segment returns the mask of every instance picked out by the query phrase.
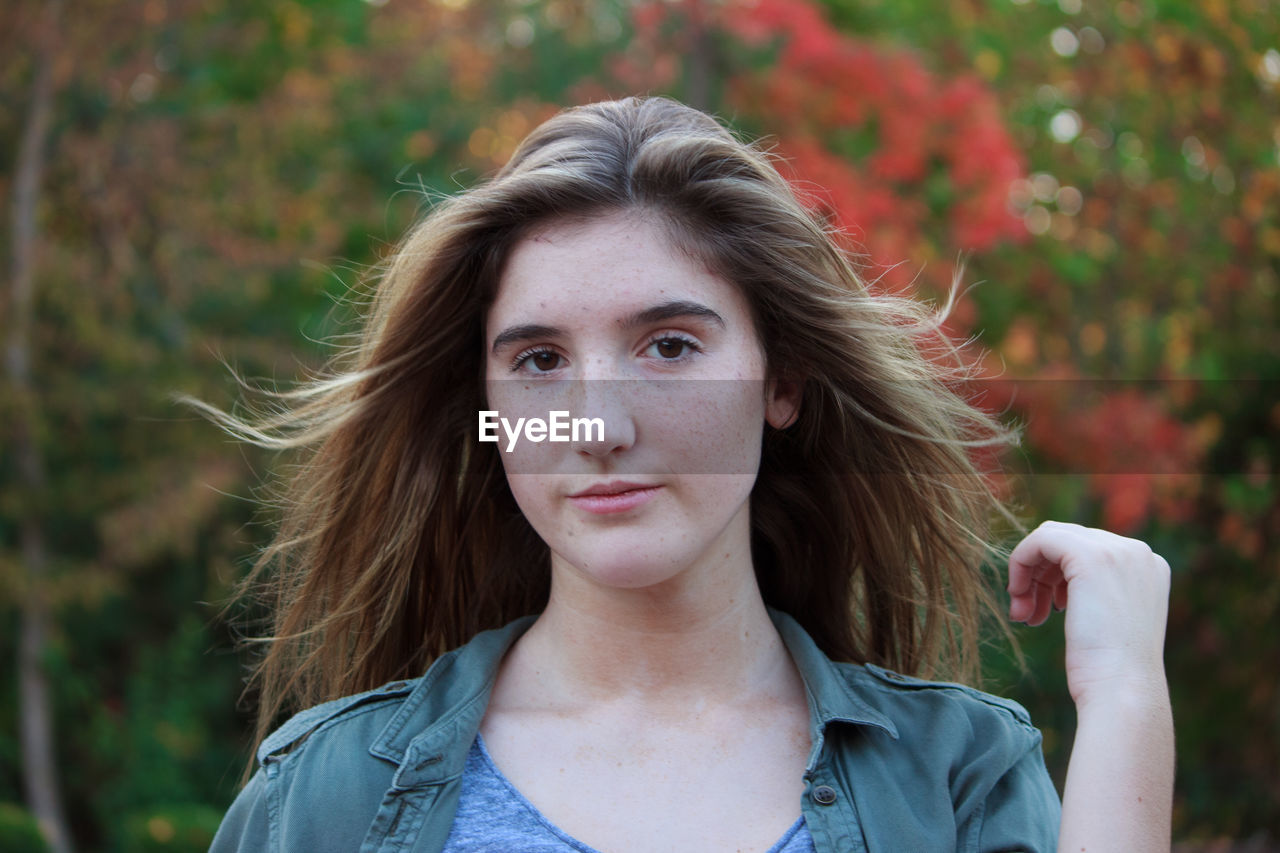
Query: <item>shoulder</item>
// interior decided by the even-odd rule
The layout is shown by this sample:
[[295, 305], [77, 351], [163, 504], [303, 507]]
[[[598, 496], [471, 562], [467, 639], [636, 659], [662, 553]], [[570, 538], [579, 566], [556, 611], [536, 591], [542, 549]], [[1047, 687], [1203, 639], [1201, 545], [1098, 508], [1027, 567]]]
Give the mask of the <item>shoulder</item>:
[[[357, 849], [397, 768], [372, 754], [370, 749], [416, 685], [416, 680], [392, 682], [376, 689], [336, 699], [299, 712], [265, 738], [255, 753], [260, 768], [229, 809], [210, 848], [212, 853], [271, 850], [322, 850]], [[316, 814], [325, 814], [325, 821], [315, 821]]]
[[1017, 701], [992, 694], [962, 683], [924, 679], [906, 675], [870, 663], [862, 665], [843, 664], [839, 666], [853, 685], [880, 697], [897, 708], [911, 707], [952, 708], [970, 715], [991, 716], [1015, 727], [1035, 731], [1028, 710]]
[[1024, 706], [1014, 700], [995, 695], [961, 683], [924, 679], [906, 675], [874, 665], [838, 664], [838, 668], [853, 691], [865, 702], [893, 722], [902, 741], [911, 744], [929, 743], [937, 755], [950, 755], [954, 765], [980, 763], [997, 772], [1016, 763], [1030, 751], [1039, 754], [1042, 737]]
[[515, 620], [500, 628], [480, 632], [463, 645], [436, 657], [422, 677], [392, 682], [372, 690], [336, 699], [299, 712], [264, 739], [257, 751], [258, 762], [265, 764], [272, 758], [316, 751], [318, 742], [349, 748], [353, 743], [362, 742], [366, 753], [394, 764], [400, 762], [415, 736], [446, 721], [471, 720], [477, 711], [482, 714], [501, 655], [534, 620], [534, 615]]
[[889, 773], [900, 772], [907, 774], [901, 788], [904, 797], [926, 798], [931, 789], [952, 815], [966, 837], [982, 840], [983, 849], [1054, 849], [1061, 801], [1044, 763], [1041, 735], [1022, 704], [963, 684], [912, 677], [873, 665], [839, 664], [838, 668], [855, 694], [894, 723], [899, 737], [895, 739], [881, 738], [873, 748]]
[[366, 743], [372, 743], [380, 723], [385, 724], [422, 679], [413, 679], [391, 682], [375, 689], [325, 702], [297, 713], [263, 740], [256, 751], [258, 764], [265, 764], [269, 758], [283, 756], [296, 750], [310, 739], [322, 735], [329, 737], [347, 735], [355, 738], [364, 731], [373, 730]]
[[825, 721], [869, 724], [869, 730], [879, 730], [887, 740], [899, 746], [931, 741], [931, 750], [945, 745], [950, 750], [955, 743], [997, 738], [1025, 748], [1041, 739], [1023, 705], [962, 684], [922, 679], [894, 672], [873, 664], [834, 661], [818, 647], [800, 623], [785, 612], [771, 609], [769, 613], [796, 663], [809, 692], [811, 707]]

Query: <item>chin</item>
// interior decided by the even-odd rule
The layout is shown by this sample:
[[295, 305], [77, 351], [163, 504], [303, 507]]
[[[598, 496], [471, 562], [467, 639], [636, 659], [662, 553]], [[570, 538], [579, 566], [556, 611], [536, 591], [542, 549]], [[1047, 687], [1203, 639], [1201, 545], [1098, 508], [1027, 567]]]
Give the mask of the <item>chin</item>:
[[673, 554], [634, 543], [618, 542], [602, 550], [568, 549], [554, 553], [568, 569], [600, 585], [617, 589], [641, 589], [658, 586], [675, 578], [692, 562], [692, 556]]

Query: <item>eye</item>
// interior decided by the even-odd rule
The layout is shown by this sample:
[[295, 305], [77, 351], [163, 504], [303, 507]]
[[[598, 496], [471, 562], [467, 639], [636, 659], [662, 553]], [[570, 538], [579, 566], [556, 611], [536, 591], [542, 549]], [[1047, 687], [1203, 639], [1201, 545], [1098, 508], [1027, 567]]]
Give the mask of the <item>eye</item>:
[[560, 354], [545, 346], [530, 348], [521, 352], [513, 360], [510, 368], [512, 372], [520, 371], [526, 364], [530, 365], [530, 372], [537, 373], [543, 373], [550, 372], [561, 366], [563, 358]]
[[690, 357], [692, 353], [697, 353], [702, 351], [700, 346], [694, 341], [685, 337], [669, 333], [665, 333], [650, 339], [646, 347], [646, 352], [652, 352], [659, 359], [665, 361], [681, 361]]

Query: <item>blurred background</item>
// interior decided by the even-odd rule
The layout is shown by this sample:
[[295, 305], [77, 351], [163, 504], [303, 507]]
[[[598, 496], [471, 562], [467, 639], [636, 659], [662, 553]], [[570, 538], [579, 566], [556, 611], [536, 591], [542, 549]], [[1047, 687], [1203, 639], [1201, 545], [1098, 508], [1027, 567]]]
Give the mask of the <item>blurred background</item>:
[[[469, 186], [502, 164], [520, 137], [563, 105], [635, 93], [665, 93], [718, 114], [748, 135], [766, 137], [812, 205], [847, 230], [878, 286], [939, 300], [963, 257], [967, 290], [950, 319], [952, 333], [978, 338], [990, 402], [1026, 426], [1026, 441], [1005, 484], [1031, 526], [1048, 517], [1102, 526], [1149, 541], [1175, 571], [1166, 651], [1179, 741], [1174, 834], [1179, 850], [1277, 849], [1280, 844], [1280, 489], [1280, 334], [1280, 5], [1274, 0], [671, 0], [437, 0], [80, 0], [8, 0], [0, 14], [0, 187], [4, 272], [0, 319], [5, 348], [0, 417], [0, 850], [44, 850], [33, 814], [42, 813], [55, 850], [205, 850], [247, 758], [249, 708], [237, 705], [246, 663], [218, 612], [270, 529], [253, 502], [275, 459], [231, 442], [169, 400], [177, 390], [229, 407], [239, 394], [223, 360], [247, 376], [287, 385], [324, 360], [323, 339], [350, 328], [345, 294], [437, 195]], [[1044, 732], [1048, 767], [1061, 788], [1075, 720], [1061, 665], [1061, 620], [1042, 630], [1016, 629], [1031, 663], [1025, 676], [998, 647], [989, 655], [987, 687], [1022, 701]]]

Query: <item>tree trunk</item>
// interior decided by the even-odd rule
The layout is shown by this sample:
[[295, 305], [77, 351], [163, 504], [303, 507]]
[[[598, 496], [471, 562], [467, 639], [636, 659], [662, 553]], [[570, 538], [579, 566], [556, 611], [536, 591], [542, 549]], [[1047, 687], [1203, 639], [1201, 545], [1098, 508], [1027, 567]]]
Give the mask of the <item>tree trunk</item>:
[[686, 70], [685, 100], [688, 105], [700, 110], [707, 111], [711, 109], [713, 79], [715, 74], [716, 60], [714, 54], [714, 42], [708, 30], [707, 21], [707, 12], [699, 3], [688, 6], [689, 16], [688, 22], [689, 30], [686, 34], [689, 42]]
[[31, 376], [31, 333], [33, 306], [35, 257], [38, 240], [37, 207], [53, 99], [53, 58], [61, 0], [49, 0], [38, 38], [31, 100], [15, 166], [12, 205], [11, 321], [5, 356], [6, 370], [16, 405], [14, 446], [19, 481], [26, 495], [20, 527], [21, 552], [28, 580], [23, 598], [18, 663], [21, 743], [24, 781], [28, 802], [54, 853], [71, 853], [71, 838], [61, 801], [54, 743], [53, 719], [48, 680], [43, 663], [49, 624], [49, 610], [45, 592], [48, 557], [41, 515], [46, 487], [43, 462], [38, 441], [38, 407]]

